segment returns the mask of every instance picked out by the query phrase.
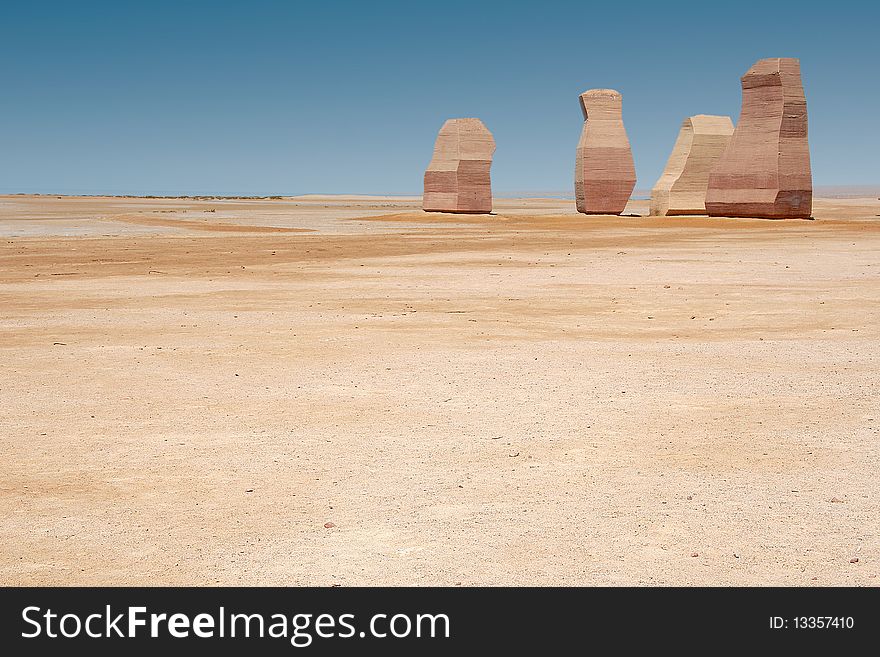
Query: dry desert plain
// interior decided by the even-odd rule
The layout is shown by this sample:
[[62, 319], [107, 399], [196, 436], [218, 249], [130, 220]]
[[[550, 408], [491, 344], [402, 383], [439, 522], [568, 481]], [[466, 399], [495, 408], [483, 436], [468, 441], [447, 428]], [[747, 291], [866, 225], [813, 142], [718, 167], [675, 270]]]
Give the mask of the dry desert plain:
[[550, 585], [878, 585], [880, 579], [880, 201], [869, 199], [816, 200], [813, 221], [582, 216], [570, 200], [497, 199], [494, 217], [422, 214], [418, 199], [301, 197], [267, 200], [142, 199], [0, 196], [0, 584]]

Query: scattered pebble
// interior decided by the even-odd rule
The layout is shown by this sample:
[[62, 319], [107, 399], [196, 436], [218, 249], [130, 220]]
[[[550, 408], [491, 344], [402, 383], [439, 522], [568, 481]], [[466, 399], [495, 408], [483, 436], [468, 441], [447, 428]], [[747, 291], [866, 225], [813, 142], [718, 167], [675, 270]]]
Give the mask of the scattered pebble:
[[254, 489], [246, 489], [245, 491], [246, 493], [250, 493], [254, 492]]
[[698, 557], [699, 555], [699, 553], [695, 552], [691, 554], [691, 557]]
[[853, 557], [855, 558], [850, 559], [850, 563], [853, 564], [860, 562], [858, 557]]
[[830, 501], [832, 503], [842, 503], [845, 501], [841, 499], [836, 497], [832, 497]]
[[331, 522], [327, 522], [323, 525], [324, 527], [325, 528], [330, 529], [336, 527], [335, 523]]

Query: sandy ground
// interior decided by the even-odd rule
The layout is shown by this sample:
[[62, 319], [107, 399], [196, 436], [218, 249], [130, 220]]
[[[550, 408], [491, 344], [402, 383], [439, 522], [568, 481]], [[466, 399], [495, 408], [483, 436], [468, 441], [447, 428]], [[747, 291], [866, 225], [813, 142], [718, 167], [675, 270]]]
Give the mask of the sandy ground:
[[496, 216], [425, 215], [415, 199], [306, 197], [261, 201], [71, 198], [0, 196], [0, 584], [492, 584], [877, 585], [880, 581], [880, 381], [880, 200], [817, 200], [814, 221], [583, 217], [566, 200], [498, 200]]

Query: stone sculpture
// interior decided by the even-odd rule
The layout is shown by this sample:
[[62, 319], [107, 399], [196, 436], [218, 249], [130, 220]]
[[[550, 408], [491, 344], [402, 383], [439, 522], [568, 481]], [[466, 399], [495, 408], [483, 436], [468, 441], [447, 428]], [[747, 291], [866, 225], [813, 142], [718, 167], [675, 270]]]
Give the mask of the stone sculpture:
[[663, 173], [653, 188], [651, 196], [650, 213], [656, 216], [706, 214], [705, 200], [710, 172], [726, 148], [734, 131], [734, 126], [729, 116], [697, 115], [684, 119], [676, 141]]
[[478, 118], [459, 118], [447, 120], [442, 127], [436, 140], [432, 159], [424, 175], [423, 210], [428, 211], [460, 213], [487, 213], [492, 211], [492, 198], [490, 172], [495, 145], [494, 137]]
[[812, 183], [808, 142], [806, 102], [801, 80], [799, 60], [794, 58], [773, 58], [759, 60], [742, 78], [742, 107], [740, 119], [729, 144], [710, 174], [706, 199], [707, 213], [713, 216], [775, 218], [808, 218], [812, 209]]
[[584, 123], [577, 151], [575, 171], [575, 188], [577, 211], [588, 214], [619, 214], [623, 212], [635, 186], [636, 176], [630, 145], [622, 119], [622, 98], [619, 92], [607, 89], [593, 89], [580, 94], [580, 102], [584, 117]]

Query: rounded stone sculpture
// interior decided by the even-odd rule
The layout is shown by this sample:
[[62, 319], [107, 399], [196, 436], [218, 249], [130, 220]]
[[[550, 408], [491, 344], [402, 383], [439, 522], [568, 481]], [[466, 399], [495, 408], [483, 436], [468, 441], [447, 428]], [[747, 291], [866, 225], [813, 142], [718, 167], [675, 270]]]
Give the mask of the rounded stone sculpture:
[[622, 96], [618, 91], [607, 89], [593, 89], [580, 94], [580, 103], [584, 118], [583, 129], [577, 149], [575, 172], [575, 190], [577, 211], [587, 214], [619, 214], [623, 212], [635, 186], [636, 178], [634, 163], [629, 142], [622, 118]]
[[447, 120], [443, 125], [436, 140], [432, 159], [424, 175], [423, 210], [428, 211], [460, 213], [489, 213], [492, 209], [490, 170], [496, 143], [491, 133], [478, 118], [458, 118]]
[[710, 172], [728, 145], [735, 128], [729, 116], [695, 115], [684, 120], [664, 171], [652, 190], [649, 214], [657, 216], [686, 215], [706, 215], [705, 202]]
[[705, 206], [710, 216], [774, 218], [809, 218], [812, 208], [812, 183], [809, 151], [806, 100], [801, 80], [799, 60], [792, 58], [773, 58], [759, 60], [742, 78], [742, 113], [729, 145], [710, 174]]

